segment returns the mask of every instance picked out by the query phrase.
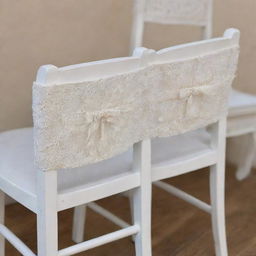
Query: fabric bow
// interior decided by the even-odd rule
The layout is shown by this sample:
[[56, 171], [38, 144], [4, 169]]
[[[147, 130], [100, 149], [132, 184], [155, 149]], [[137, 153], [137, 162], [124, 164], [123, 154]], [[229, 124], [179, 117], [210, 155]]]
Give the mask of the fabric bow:
[[[103, 139], [105, 135], [107, 125], [108, 126], [112, 126], [115, 131], [119, 129], [118, 122], [117, 124], [118, 119], [123, 112], [127, 112], [127, 110], [111, 109], [107, 109], [105, 110], [97, 111], [89, 113], [87, 113], [87, 121], [89, 124], [88, 134], [87, 138], [88, 142], [94, 144]], [[117, 123], [116, 124], [116, 125], [113, 124]]]
[[202, 104], [202, 101], [205, 96], [213, 96], [216, 94], [216, 90], [218, 89], [216, 85], [203, 85], [205, 86], [200, 86], [188, 88], [184, 88], [180, 90], [179, 94], [179, 98], [181, 99], [185, 99], [186, 100], [185, 113], [184, 112], [185, 117], [190, 118], [194, 118], [199, 116]]

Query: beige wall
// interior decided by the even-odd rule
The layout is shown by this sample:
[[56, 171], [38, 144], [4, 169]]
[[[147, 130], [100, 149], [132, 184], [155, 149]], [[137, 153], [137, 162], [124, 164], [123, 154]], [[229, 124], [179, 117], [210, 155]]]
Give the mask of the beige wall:
[[[131, 23], [132, 0], [0, 0], [0, 105], [0, 131], [32, 125], [31, 110], [31, 87], [39, 66], [43, 64], [53, 64], [59, 66], [87, 61], [128, 55]], [[254, 67], [256, 67], [256, 37], [255, 22], [256, 0], [215, 0], [214, 35], [220, 35], [225, 28], [233, 26], [242, 30], [242, 42], [240, 68], [235, 86], [241, 88], [245, 91], [256, 93], [256, 88], [254, 84]], [[194, 28], [153, 25], [147, 25], [145, 33], [145, 47], [159, 48], [186, 41], [190, 41], [200, 37], [200, 31]]]

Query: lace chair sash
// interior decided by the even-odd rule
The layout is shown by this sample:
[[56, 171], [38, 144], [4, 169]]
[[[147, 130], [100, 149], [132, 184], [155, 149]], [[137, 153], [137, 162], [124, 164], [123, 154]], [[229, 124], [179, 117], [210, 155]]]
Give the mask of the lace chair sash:
[[41, 168], [46, 170], [79, 167], [83, 165], [97, 162], [109, 158], [126, 150], [136, 142], [148, 138], [174, 135], [205, 126], [218, 120], [221, 115], [227, 114], [227, 101], [230, 87], [235, 73], [239, 48], [233, 47], [202, 56], [171, 63], [158, 64], [154, 62], [150, 63], [145, 67], [129, 72], [102, 79], [73, 84], [46, 85], [34, 84], [33, 93], [34, 128], [36, 161]]

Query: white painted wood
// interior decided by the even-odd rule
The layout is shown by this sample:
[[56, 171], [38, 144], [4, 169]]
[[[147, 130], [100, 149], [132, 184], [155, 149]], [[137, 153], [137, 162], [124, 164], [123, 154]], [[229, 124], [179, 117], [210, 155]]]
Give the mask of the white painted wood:
[[184, 158], [180, 158], [180, 159], [175, 161], [171, 161], [164, 163], [152, 166], [152, 180], [153, 182], [164, 179], [173, 177], [190, 172], [215, 164], [217, 161], [217, 156], [215, 151], [213, 150], [208, 150], [210, 151], [198, 152], [194, 152], [194, 154], [189, 156], [184, 156]]
[[[4, 225], [5, 217], [5, 196], [4, 192], [0, 191], [0, 225]], [[5, 239], [3, 235], [0, 235], [0, 256], [5, 256]]]
[[224, 197], [225, 193], [224, 188], [225, 190], [224, 184], [225, 180], [224, 175], [224, 169], [220, 170], [222, 168], [217, 165], [216, 165], [211, 168], [210, 181], [211, 179], [210, 185], [211, 183], [211, 193], [212, 215], [212, 224], [215, 246], [215, 251], [217, 256], [224, 256], [228, 255], [227, 252], [226, 231], [225, 224], [225, 218]]
[[83, 188], [75, 188], [72, 190], [61, 191], [58, 196], [58, 211], [60, 211], [93, 201], [94, 201], [117, 194], [124, 192], [137, 187], [140, 185], [140, 173], [132, 173], [130, 174], [120, 176], [107, 181], [100, 182], [96, 184], [92, 184], [91, 186]]
[[58, 222], [57, 199], [57, 171], [45, 172], [39, 170], [37, 179], [38, 193], [38, 203], [37, 224], [37, 228], [38, 252], [38, 256], [58, 256]]
[[72, 240], [76, 243], [80, 243], [84, 241], [84, 231], [86, 215], [87, 205], [81, 205], [74, 208], [73, 226], [72, 229]]
[[[134, 2], [133, 7], [134, 5], [133, 12], [133, 19], [131, 37], [130, 50], [131, 54], [133, 50], [137, 47], [141, 47], [143, 44], [143, 40], [144, 28], [146, 21], [145, 13], [147, 0], [133, 0]], [[209, 0], [209, 5], [207, 11], [207, 20], [206, 24], [202, 25], [197, 25], [202, 28], [202, 34], [203, 39], [210, 39], [212, 36], [212, 22], [213, 4], [213, 0]], [[180, 24], [182, 25], [186, 25], [186, 21], [181, 21]], [[176, 21], [174, 25], [179, 25]], [[190, 25], [190, 22], [188, 21], [187, 25]], [[154, 23], [154, 21], [150, 20], [151, 23]], [[156, 19], [155, 23], [159, 23]]]
[[185, 58], [192, 58], [202, 54], [214, 52], [214, 51], [223, 49], [234, 46], [239, 46], [239, 38], [240, 34], [239, 30], [231, 28], [232, 29], [227, 29], [224, 34], [223, 37], [206, 40], [185, 44], [180, 45], [163, 49], [157, 52], [159, 56], [156, 60], [161, 63], [165, 62], [181, 60]]
[[241, 181], [250, 175], [252, 164], [253, 166], [253, 161], [255, 157], [256, 151], [256, 134], [255, 132], [253, 133], [248, 134], [249, 138], [249, 142], [246, 146], [241, 148], [241, 152], [242, 156], [236, 173], [236, 178]]
[[256, 96], [238, 91], [233, 89], [230, 99], [230, 108], [229, 112], [228, 121], [227, 137], [231, 139], [227, 157], [228, 161], [233, 164], [238, 166], [236, 176], [238, 180], [242, 180], [249, 176], [254, 162], [255, 164], [256, 155], [254, 135], [256, 132]]
[[84, 241], [84, 239], [85, 221], [83, 224], [83, 220], [84, 222], [86, 218], [86, 209], [89, 208], [112, 222], [118, 226], [122, 228], [126, 228], [130, 226], [130, 225], [109, 211], [108, 211], [102, 207], [95, 203], [90, 202], [86, 205], [80, 205], [82, 206], [75, 207], [74, 211], [73, 226], [73, 233], [72, 240], [76, 243], [80, 243]]
[[[0, 234], [6, 238], [21, 254], [25, 256], [36, 256], [23, 242], [6, 227], [4, 225], [0, 224]], [[1, 251], [4, 253], [0, 256], [5, 256], [4, 251]]]
[[140, 228], [137, 224], [121, 230], [104, 235], [100, 237], [96, 238], [90, 240], [61, 250], [59, 250], [58, 256], [70, 256], [87, 250], [106, 244], [114, 241], [120, 239], [130, 236], [139, 232]]
[[[97, 79], [98, 77], [104, 78], [118, 74], [135, 70], [140, 64], [140, 59], [136, 57], [124, 57], [122, 58], [117, 58], [86, 63], [79, 64], [62, 67], [58, 68], [52, 65], [47, 65], [40, 67], [37, 76], [37, 83], [46, 85], [50, 84], [77, 83], [87, 80]], [[49, 74], [46, 77], [45, 74]]]
[[[122, 194], [127, 197], [128, 197], [130, 208], [131, 216], [131, 220], [133, 224], [135, 222], [134, 213], [134, 203], [132, 195], [133, 197], [133, 191], [128, 192], [130, 193]], [[133, 235], [132, 238], [132, 242], [135, 242], [135, 235]]]
[[210, 169], [210, 190], [212, 210], [212, 224], [215, 246], [215, 251], [217, 256], [224, 256], [228, 255], [227, 250], [226, 232], [225, 223], [225, 150], [226, 140], [224, 139], [226, 135], [226, 119], [224, 118], [218, 122], [213, 129], [214, 135], [213, 145], [218, 148], [218, 160], [217, 164], [212, 166]]
[[[227, 138], [234, 138], [239, 137], [245, 135], [247, 135], [251, 136], [255, 131], [255, 129], [256, 128], [248, 126], [250, 127], [243, 127], [239, 129], [234, 129], [228, 133]], [[241, 119], [237, 120], [240, 124], [241, 126], [241, 120], [243, 120], [243, 119], [242, 117]], [[231, 119], [227, 119], [229, 120], [229, 125], [230, 123]], [[239, 154], [241, 153], [242, 154], [240, 151]]]
[[159, 182], [155, 182], [154, 185], [179, 198], [191, 204], [208, 213], [211, 214], [211, 206], [200, 200], [179, 189], [171, 185], [164, 182], [158, 181]]
[[134, 145], [134, 162], [133, 171], [141, 174], [140, 183], [141, 181], [140, 187], [134, 190], [132, 195], [133, 205], [133, 214], [134, 224], [140, 226], [140, 231], [135, 237], [136, 255], [147, 256], [152, 256], [151, 245], [151, 195], [152, 191], [151, 184], [151, 149], [150, 140], [146, 140], [141, 142]]
[[[151, 141], [148, 139], [135, 144], [133, 147], [133, 172], [140, 173], [140, 187], [130, 192], [132, 203], [131, 209], [132, 211], [132, 219], [135, 224], [140, 224], [140, 232], [136, 236], [132, 236], [135, 243], [136, 255], [147, 256], [152, 256], [151, 235], [151, 226], [152, 196], [151, 161]], [[149, 58], [154, 58], [156, 52], [142, 48], [140, 48], [134, 51], [133, 56], [141, 57], [144, 65]]]
[[97, 204], [92, 202], [88, 204], [88, 207], [94, 211], [95, 212], [102, 215], [102, 216], [111, 221], [118, 226], [122, 228], [126, 228], [130, 226], [129, 224], [118, 217], [105, 209]]
[[37, 73], [36, 82], [42, 84], [47, 85], [58, 81], [57, 78], [59, 72], [57, 67], [53, 65], [45, 65], [40, 67]]
[[132, 54], [134, 49], [137, 47], [141, 47], [143, 43], [144, 23], [144, 15], [145, 5], [147, 0], [143, 0], [137, 1], [138, 0], [133, 0], [133, 13], [132, 30], [131, 35], [130, 50], [130, 54]]
[[2, 177], [0, 177], [0, 188], [3, 192], [4, 190], [6, 194], [15, 199], [15, 201], [16, 201], [22, 204], [27, 208], [35, 213], [37, 212], [37, 205], [36, 196], [33, 194], [25, 190], [21, 187], [18, 187], [14, 184], [10, 182]]
[[[144, 27], [146, 22], [148, 22], [145, 14], [146, 8], [147, 0], [133, 0], [134, 2], [133, 7], [134, 5], [133, 12], [133, 20], [131, 36], [130, 51], [130, 52], [137, 47], [141, 47], [143, 45], [143, 41]], [[213, 4], [213, 0], [208, 0], [209, 4], [207, 10], [206, 9], [207, 14], [206, 21], [204, 24], [196, 25], [202, 28], [202, 38], [205, 39], [210, 39], [212, 36], [212, 24]], [[176, 21], [172, 25], [191, 25], [191, 22], [184, 17], [184, 21], [180, 20], [180, 23]], [[159, 21], [150, 19], [151, 24], [152, 23], [159, 23]], [[165, 24], [172, 24], [171, 22], [165, 22]], [[181, 7], [178, 8], [182, 8], [182, 5]], [[186, 8], [186, 6], [183, 7]]]
[[212, 38], [213, 19], [213, 0], [208, 0], [209, 4], [209, 7], [207, 11], [208, 12], [207, 15], [207, 22], [205, 26], [203, 28], [203, 39], [208, 39]]

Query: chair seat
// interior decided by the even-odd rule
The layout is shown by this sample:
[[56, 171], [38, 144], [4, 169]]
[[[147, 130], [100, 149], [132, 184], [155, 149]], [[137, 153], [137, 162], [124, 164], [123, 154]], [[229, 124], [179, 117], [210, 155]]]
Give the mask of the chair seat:
[[[0, 133], [0, 177], [6, 181], [15, 185], [32, 194], [36, 195], [36, 172], [39, 169], [34, 165], [33, 148], [33, 128], [25, 128], [23, 129], [16, 130]], [[58, 190], [61, 191], [75, 187], [94, 183], [104, 179], [123, 174], [130, 171], [132, 166], [132, 150], [130, 150], [111, 159], [100, 162], [96, 164], [87, 165], [87, 166], [70, 170], [68, 169], [62, 170], [58, 172]], [[209, 134], [204, 130], [198, 130], [192, 132], [177, 136], [166, 138], [157, 138], [152, 141], [152, 145], [153, 165], [173, 159], [177, 159], [181, 156], [192, 154], [199, 151], [204, 151], [210, 147], [210, 142]]]
[[256, 131], [256, 96], [249, 94], [243, 93], [239, 91], [235, 90], [232, 90], [229, 101], [229, 111], [227, 127], [227, 137], [232, 137], [246, 134], [251, 133]]
[[233, 89], [229, 99], [229, 114], [230, 116], [241, 115], [256, 114], [256, 96], [238, 91]]

